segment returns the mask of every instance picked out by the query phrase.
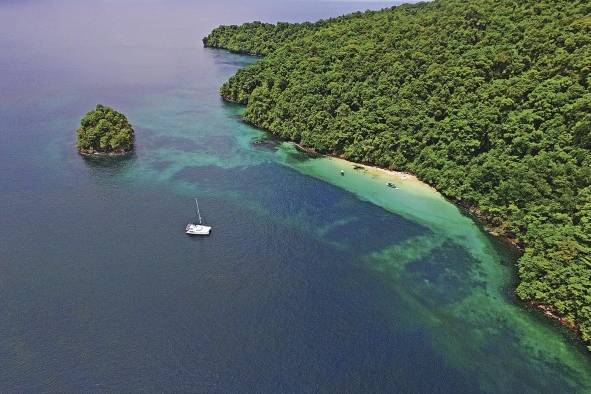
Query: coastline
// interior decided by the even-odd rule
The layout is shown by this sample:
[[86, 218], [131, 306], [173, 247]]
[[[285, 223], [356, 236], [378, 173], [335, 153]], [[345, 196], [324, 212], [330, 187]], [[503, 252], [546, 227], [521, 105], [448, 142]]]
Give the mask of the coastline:
[[[490, 225], [486, 216], [476, 207], [468, 205], [450, 198], [444, 195], [431, 185], [421, 180], [415, 175], [411, 173], [393, 170], [377, 166], [353, 162], [336, 155], [318, 153], [312, 148], [305, 147], [295, 142], [290, 142], [295, 146], [297, 150], [309, 155], [313, 158], [321, 158], [330, 160], [337, 164], [338, 167], [349, 170], [361, 172], [372, 177], [377, 177], [384, 182], [391, 181], [397, 185], [406, 186], [418, 191], [423, 192], [435, 193], [443, 198], [470, 218], [483, 230], [491, 236], [497, 239], [503, 244], [521, 255], [524, 249], [523, 245], [516, 239], [508, 235], [498, 232], [496, 228]], [[576, 334], [579, 339], [591, 352], [591, 348], [582, 339], [580, 335], [580, 329], [576, 324], [557, 313], [551, 306], [539, 302], [535, 300], [530, 300], [526, 301], [516, 297], [515, 299], [517, 303], [528, 309], [533, 310], [547, 318], [557, 322], [563, 327]], [[513, 286], [512, 291], [515, 295], [515, 286]]]
[[85, 150], [78, 150], [78, 152], [81, 156], [86, 157], [118, 157], [130, 155], [134, 153], [134, 150], [126, 151], [104, 152], [97, 151], [93, 150], [89, 151]]
[[[542, 77], [550, 81], [563, 76], [565, 67], [569, 67], [573, 94], [555, 104], [578, 119], [586, 108], [572, 104], [584, 99], [585, 71], [575, 57], [566, 60], [555, 52], [544, 61], [518, 51], [529, 42], [522, 35], [508, 36], [502, 33], [527, 20], [529, 29], [540, 33], [538, 38], [551, 48], [565, 44], [555, 42], [553, 32], [571, 24], [573, 18], [584, 20], [586, 13], [566, 3], [543, 6], [543, 13], [554, 15], [551, 28], [544, 18], [532, 20], [527, 8], [503, 7], [504, 15], [515, 15], [511, 20], [500, 16], [499, 7], [479, 3], [479, 24], [485, 12], [493, 29], [481, 29], [488, 40], [470, 40], [469, 35], [456, 35], [457, 29], [442, 19], [456, 20], [466, 16], [463, 7], [435, 7], [416, 5], [417, 14], [406, 19], [408, 10], [393, 8], [367, 14], [355, 13], [334, 21], [313, 23], [302, 29], [297, 26], [249, 23], [214, 28], [204, 40], [216, 45], [263, 52], [266, 60], [237, 71], [220, 89], [222, 94], [248, 105], [244, 116], [261, 127], [303, 144], [307, 149], [392, 169], [410, 171], [438, 190], [497, 243], [506, 245], [522, 254], [513, 265], [513, 292], [520, 301], [565, 325], [578, 324], [581, 337], [591, 352], [591, 318], [589, 314], [588, 279], [591, 275], [586, 219], [589, 203], [585, 130], [571, 134], [572, 118], [559, 117], [561, 112], [541, 111], [536, 118], [530, 114], [548, 103], [548, 96], [536, 91], [527, 99], [502, 89], [503, 81], [510, 77], [532, 86]], [[474, 61], [473, 51], [496, 51], [495, 41], [499, 38], [535, 70], [507, 66], [506, 53], [483, 70]], [[427, 50], [425, 57], [410, 63], [398, 44], [399, 40], [417, 53], [430, 46], [439, 48], [448, 67], [441, 67], [442, 57]], [[435, 22], [432, 31], [417, 29], [428, 18]], [[456, 44], [453, 48], [440, 40], [438, 34], [447, 35]], [[347, 181], [334, 178], [333, 174], [329, 177], [334, 184], [348, 188]], [[577, 24], [572, 37], [585, 34], [584, 25]], [[473, 68], [458, 79], [456, 67]], [[373, 201], [377, 187], [361, 194]], [[439, 72], [448, 75], [446, 81], [436, 77]], [[501, 98], [490, 100], [492, 90]], [[571, 19], [563, 13], [567, 8]]]
[[[380, 174], [395, 181], [409, 183], [413, 183], [415, 187], [423, 187], [440, 194], [447, 200], [477, 221], [488, 234], [500, 240], [505, 244], [515, 249], [517, 252], [522, 253], [524, 249], [523, 244], [513, 235], [502, 230], [502, 227], [495, 227], [491, 222], [490, 217], [483, 213], [478, 207], [452, 198], [443, 194], [433, 186], [425, 182], [413, 173], [394, 170], [369, 164], [354, 162], [346, 159], [338, 155], [317, 153], [313, 148], [305, 147], [298, 143], [292, 142], [297, 149], [314, 157], [324, 157], [331, 158], [345, 164], [355, 167], [359, 167], [371, 175], [376, 175]], [[258, 128], [258, 126], [254, 125], [253, 126]]]
[[311, 152], [297, 143], [293, 142], [297, 149], [313, 156], [314, 157], [323, 157], [334, 161], [353, 170], [363, 172], [369, 175], [382, 178], [385, 181], [393, 181], [402, 184], [413, 185], [411, 187], [423, 189], [427, 191], [439, 193], [435, 188], [419, 179], [417, 176], [411, 173], [407, 172], [392, 170], [372, 165], [355, 162], [348, 160], [336, 155], [325, 155], [315, 152]]
[[205, 48], [213, 49], [218, 50], [223, 50], [233, 54], [244, 55], [253, 57], [258, 58], [262, 58], [262, 55], [260, 54], [249, 51], [242, 50], [238, 50], [230, 49], [216, 45], [209, 44], [209, 43], [205, 41], [205, 38], [202, 40]]
[[[336, 164], [336, 166], [363, 173], [372, 177], [377, 177], [384, 181], [392, 181], [396, 184], [408, 186], [412, 189], [423, 193], [427, 192], [439, 196], [461, 211], [486, 233], [521, 255], [524, 250], [524, 245], [511, 234], [504, 233], [502, 227], [492, 225], [489, 217], [482, 212], [478, 207], [456, 200], [444, 195], [435, 188], [411, 173], [393, 170], [369, 164], [353, 162], [337, 155], [319, 153], [313, 148], [303, 146], [295, 141], [283, 140], [294, 146], [298, 151], [306, 154], [313, 158], [329, 160]], [[589, 344], [582, 340], [579, 327], [559, 314], [550, 306], [534, 300], [523, 300], [516, 296], [515, 301], [526, 309], [534, 310], [539, 314], [559, 324], [568, 330], [576, 334], [581, 343], [591, 351]], [[272, 132], [249, 122], [244, 122], [271, 135], [276, 136]], [[515, 295], [515, 286], [511, 290]], [[228, 102], [239, 104], [228, 100], [223, 99]]]
[[[515, 235], [506, 231], [504, 222], [496, 225], [491, 222], [493, 218], [483, 212], [475, 205], [444, 195], [431, 185], [421, 180], [415, 174], [388, 169], [373, 165], [349, 161], [338, 155], [318, 153], [313, 147], [304, 146], [297, 142], [285, 139], [266, 129], [254, 123], [248, 121], [242, 117], [243, 122], [253, 127], [293, 144], [297, 150], [315, 158], [328, 158], [349, 166], [358, 166], [373, 174], [379, 174], [402, 182], [410, 179], [415, 186], [420, 185], [436, 193], [464, 213], [489, 235], [497, 239], [520, 255], [524, 252], [525, 246]], [[571, 322], [556, 312], [552, 306], [541, 303], [536, 300], [523, 300], [515, 295], [516, 286], [514, 285], [511, 290], [516, 297], [516, 301], [525, 308], [532, 309], [549, 319], [557, 322], [568, 330], [575, 333], [583, 345], [587, 347], [588, 351], [591, 351], [591, 345], [582, 339], [579, 326]], [[246, 106], [246, 103], [238, 102], [227, 97], [220, 92], [220, 96], [224, 102]], [[209, 46], [214, 49], [223, 49], [232, 53], [236, 53], [228, 49]], [[519, 280], [515, 265], [514, 275]]]
[[[304, 147], [297, 143], [292, 142], [297, 149], [316, 158], [325, 158], [340, 164], [345, 168], [363, 172], [368, 175], [376, 177], [380, 177], [383, 181], [392, 181], [402, 185], [409, 186], [417, 190], [421, 190], [436, 193], [444, 198], [471, 218], [488, 234], [499, 240], [503, 244], [521, 255], [524, 249], [522, 244], [516, 239], [506, 235], [501, 234], [488, 224], [486, 218], [477, 207], [468, 206], [443, 195], [436, 188], [421, 180], [415, 175], [411, 173], [393, 170], [377, 166], [354, 162], [335, 155], [324, 155], [317, 152], [310, 148]], [[580, 337], [580, 330], [578, 326], [559, 314], [550, 306], [533, 300], [525, 301], [516, 297], [515, 300], [526, 308], [533, 309], [547, 318], [558, 322], [559, 324]], [[514, 293], [515, 286], [511, 289]]]

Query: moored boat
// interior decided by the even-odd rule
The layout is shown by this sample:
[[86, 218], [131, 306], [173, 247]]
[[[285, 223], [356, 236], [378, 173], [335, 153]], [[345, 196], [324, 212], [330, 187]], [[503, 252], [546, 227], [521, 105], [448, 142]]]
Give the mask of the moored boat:
[[203, 225], [198, 202], [197, 198], [195, 198], [197, 215], [198, 223], [188, 223], [185, 229], [186, 234], [193, 235], [209, 235], [211, 231], [212, 227]]

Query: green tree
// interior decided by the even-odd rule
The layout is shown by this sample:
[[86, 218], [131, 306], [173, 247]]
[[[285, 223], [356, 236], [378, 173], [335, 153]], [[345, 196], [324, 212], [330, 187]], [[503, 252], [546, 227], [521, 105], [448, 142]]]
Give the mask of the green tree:
[[77, 131], [77, 148], [82, 153], [124, 153], [132, 151], [134, 146], [134, 131], [132, 127], [125, 116], [111, 108], [98, 104], [94, 110], [86, 114], [81, 120], [80, 128]]
[[460, 204], [475, 208], [495, 232], [513, 239], [525, 250], [517, 265], [521, 281], [516, 292], [522, 299], [552, 310], [567, 324], [578, 327], [584, 340], [591, 342], [591, 68], [591, 2], [584, 0], [438, 0], [359, 13], [313, 23], [272, 25], [258, 22], [216, 28], [203, 42], [209, 46], [262, 56], [257, 62], [237, 72], [220, 88], [223, 98], [246, 105], [245, 120], [278, 135], [345, 158], [414, 173]]

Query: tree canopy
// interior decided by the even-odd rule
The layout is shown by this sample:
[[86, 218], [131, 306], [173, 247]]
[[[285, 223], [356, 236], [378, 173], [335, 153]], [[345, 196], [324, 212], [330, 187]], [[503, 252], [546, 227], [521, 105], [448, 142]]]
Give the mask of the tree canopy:
[[134, 130], [124, 115], [107, 106], [98, 104], [94, 110], [89, 112], [82, 118], [80, 127], [77, 131], [77, 148], [82, 153], [125, 153], [133, 150], [134, 142]]
[[246, 105], [245, 120], [280, 136], [347, 159], [414, 173], [450, 198], [468, 207], [474, 207], [496, 232], [516, 239], [525, 249], [518, 263], [520, 282], [516, 292], [521, 299], [548, 307], [568, 325], [577, 326], [584, 340], [591, 343], [591, 3], [587, 0], [439, 0], [355, 14], [311, 24], [275, 24], [251, 23], [240, 26], [219, 27], [203, 40], [205, 45], [264, 56], [260, 60], [238, 71], [220, 90], [224, 98]]

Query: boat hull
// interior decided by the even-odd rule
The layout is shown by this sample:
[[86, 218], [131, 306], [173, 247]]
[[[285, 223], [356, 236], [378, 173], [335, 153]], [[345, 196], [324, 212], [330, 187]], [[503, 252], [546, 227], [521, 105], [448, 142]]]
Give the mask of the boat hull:
[[188, 224], [185, 230], [186, 234], [191, 235], [210, 235], [211, 230], [210, 226], [197, 225], [193, 224]]

